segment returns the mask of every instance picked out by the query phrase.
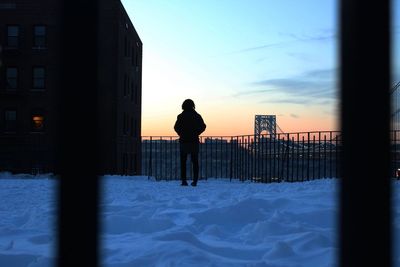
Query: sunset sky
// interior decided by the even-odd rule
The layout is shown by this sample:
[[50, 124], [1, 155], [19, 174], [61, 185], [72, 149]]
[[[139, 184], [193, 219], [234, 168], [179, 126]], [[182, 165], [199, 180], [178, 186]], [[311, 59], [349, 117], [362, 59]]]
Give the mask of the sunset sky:
[[[142, 122], [142, 135], [176, 135], [173, 128], [177, 116], [181, 111], [181, 104], [187, 98], [193, 99], [196, 105], [196, 110], [202, 115], [207, 127], [203, 135], [229, 135], [252, 134], [254, 130], [254, 118], [255, 114], [277, 115], [277, 123], [284, 132], [323, 130], [339, 130], [337, 77], [338, 63], [337, 1], [329, 0], [278, 0], [134, 0], [122, 0], [124, 5], [143, 43]], [[399, 27], [394, 24], [395, 37], [398, 41]], [[394, 60], [395, 68], [399, 69], [399, 60]], [[400, 1], [395, 1], [396, 11]], [[398, 53], [394, 59], [400, 59]], [[397, 71], [395, 77], [400, 78]]]

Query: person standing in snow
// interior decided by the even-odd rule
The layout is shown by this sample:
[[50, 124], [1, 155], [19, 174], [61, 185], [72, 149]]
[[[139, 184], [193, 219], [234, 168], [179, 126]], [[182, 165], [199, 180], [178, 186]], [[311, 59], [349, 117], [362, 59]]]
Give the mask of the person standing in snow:
[[191, 157], [191, 161], [193, 168], [193, 180], [191, 184], [192, 186], [196, 186], [197, 184], [199, 172], [198, 154], [199, 152], [199, 135], [205, 131], [206, 126], [200, 114], [195, 111], [195, 106], [194, 102], [190, 99], [186, 99], [182, 105], [183, 112], [178, 115], [174, 128], [179, 136], [180, 150], [181, 176], [181, 186], [187, 186], [188, 184], [186, 178], [186, 160], [189, 153]]

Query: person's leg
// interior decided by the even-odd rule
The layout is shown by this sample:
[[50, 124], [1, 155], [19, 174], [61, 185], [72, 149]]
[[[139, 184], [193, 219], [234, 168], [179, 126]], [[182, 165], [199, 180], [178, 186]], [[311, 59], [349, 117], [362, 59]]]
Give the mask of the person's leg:
[[199, 145], [198, 143], [195, 143], [191, 144], [190, 155], [191, 153], [191, 162], [193, 169], [193, 180], [192, 185], [195, 186], [197, 185], [199, 173], [199, 164], [198, 159], [199, 149]]
[[195, 186], [197, 185], [199, 173], [199, 166], [198, 157], [198, 153], [194, 152], [192, 153], [191, 154], [191, 160], [193, 168], [193, 180], [192, 185]]
[[186, 151], [185, 150], [185, 149], [181, 144], [180, 149], [180, 156], [181, 174], [181, 179], [182, 185], [189, 185], [187, 184], [186, 175], [186, 165], [187, 155], [188, 155]]

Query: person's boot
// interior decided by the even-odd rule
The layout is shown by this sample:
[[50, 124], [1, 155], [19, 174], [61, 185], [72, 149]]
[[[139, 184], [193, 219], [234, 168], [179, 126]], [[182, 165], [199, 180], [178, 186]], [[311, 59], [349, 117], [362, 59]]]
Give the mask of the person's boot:
[[188, 184], [186, 180], [182, 180], [181, 186], [188, 186]]

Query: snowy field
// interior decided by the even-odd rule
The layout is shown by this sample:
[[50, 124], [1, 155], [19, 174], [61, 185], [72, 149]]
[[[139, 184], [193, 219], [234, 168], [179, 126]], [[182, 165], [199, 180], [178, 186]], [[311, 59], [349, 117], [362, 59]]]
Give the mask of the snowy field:
[[[337, 231], [338, 202], [337, 198], [338, 180], [329, 179], [298, 183], [255, 184], [221, 179], [200, 180], [198, 187], [180, 187], [178, 181], [168, 182], [164, 181], [158, 182], [142, 177], [130, 177], [108, 176], [103, 179], [104, 196], [102, 202], [102, 266], [114, 267], [153, 266], [258, 266], [273, 267], [294, 266], [315, 267], [336, 266], [336, 257], [338, 252]], [[0, 172], [0, 266], [11, 267], [25, 266], [34, 267], [53, 266], [55, 253], [55, 229], [53, 224], [56, 212], [54, 197], [56, 182], [45, 175], [33, 179], [29, 176], [13, 176]], [[396, 242], [400, 244], [400, 204], [395, 209]], [[395, 182], [395, 203], [399, 203], [400, 182]], [[399, 249], [395, 249], [395, 266], [400, 266]]]

